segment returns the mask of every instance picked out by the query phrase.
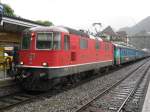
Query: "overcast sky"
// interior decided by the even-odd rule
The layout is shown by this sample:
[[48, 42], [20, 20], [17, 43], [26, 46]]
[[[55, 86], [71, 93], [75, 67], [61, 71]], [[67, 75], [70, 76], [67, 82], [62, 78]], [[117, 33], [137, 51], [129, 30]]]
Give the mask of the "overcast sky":
[[110, 25], [116, 30], [122, 27], [129, 26], [131, 26], [135, 24], [146, 17], [149, 16], [150, 10], [150, 1], [148, 0], [1, 0], [2, 3], [6, 3], [10, 5], [14, 10], [16, 14], [24, 18], [34, 20], [47, 20], [51, 21], [56, 25], [62, 25], [71, 27], [79, 29], [82, 28], [86, 29], [87, 28], [91, 27], [92, 23], [97, 22], [103, 23], [102, 24], [103, 28], [107, 26], [108, 25]]

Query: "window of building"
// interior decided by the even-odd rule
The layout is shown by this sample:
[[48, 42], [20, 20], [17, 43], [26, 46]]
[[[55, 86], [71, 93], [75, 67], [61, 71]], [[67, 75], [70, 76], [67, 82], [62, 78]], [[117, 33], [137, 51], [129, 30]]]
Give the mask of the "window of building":
[[87, 49], [88, 47], [88, 40], [84, 39], [81, 38], [80, 41], [80, 49]]
[[64, 50], [69, 50], [70, 48], [70, 37], [67, 35], [65, 35], [64, 38]]

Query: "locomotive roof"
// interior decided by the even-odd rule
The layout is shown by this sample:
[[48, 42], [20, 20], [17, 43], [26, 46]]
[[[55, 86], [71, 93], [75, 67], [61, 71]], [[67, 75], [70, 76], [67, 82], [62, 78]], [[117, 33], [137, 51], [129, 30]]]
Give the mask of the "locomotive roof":
[[52, 31], [64, 32], [68, 33], [70, 32], [66, 29], [62, 27], [50, 26], [51, 27], [47, 26], [49, 27], [37, 27], [29, 28], [23, 31], [27, 32], [25, 31], [41, 31], [45, 32]]
[[36, 27], [25, 29], [24, 32], [32, 31], [31, 32], [33, 31], [38, 32], [38, 31], [43, 32], [55, 31], [59, 32], [63, 32], [71, 34], [80, 35], [78, 36], [86, 37], [92, 39], [96, 39], [100, 41], [102, 41], [104, 40], [99, 37], [97, 37], [90, 35], [88, 35], [88, 34], [81, 31], [76, 30], [68, 27], [60, 26], [47, 26], [45, 27]]
[[94, 39], [96, 39], [100, 41], [103, 41], [103, 39], [99, 37], [96, 37], [92, 35], [89, 35], [89, 38]]
[[65, 32], [66, 33], [79, 35], [83, 37], [89, 37], [89, 35], [88, 34], [81, 31], [76, 30], [68, 27], [60, 26], [51, 26], [47, 27], [37, 27], [29, 28], [23, 31], [26, 31], [24, 32], [29, 31], [44, 31], [49, 32], [47, 31], [52, 31]]
[[78, 30], [73, 29], [68, 27], [63, 27], [68, 30], [70, 34], [74, 34], [79, 35], [84, 37], [88, 37], [89, 39], [89, 35], [88, 34]]

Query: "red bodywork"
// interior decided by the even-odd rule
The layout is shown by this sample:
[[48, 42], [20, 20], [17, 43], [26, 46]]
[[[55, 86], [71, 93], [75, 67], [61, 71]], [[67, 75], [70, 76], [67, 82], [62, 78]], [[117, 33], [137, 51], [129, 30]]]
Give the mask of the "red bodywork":
[[[114, 61], [114, 47], [112, 43], [108, 41], [103, 41], [102, 39], [93, 37], [82, 32], [76, 31], [77, 30], [55, 27], [51, 27], [45, 28], [34, 28], [28, 29], [22, 34], [24, 34], [24, 38], [22, 39], [25, 44], [23, 42], [22, 46], [22, 50], [19, 51], [19, 63], [18, 67], [19, 75], [22, 75], [24, 79], [23, 82], [25, 88], [29, 90], [47, 90], [47, 86], [44, 85], [55, 85], [58, 81], [58, 77], [61, 81], [61, 77], [71, 77], [76, 74], [81, 75], [83, 75], [79, 73], [82, 73], [86, 71], [94, 71], [95, 69], [95, 73], [99, 68], [110, 66], [113, 65]], [[28, 46], [26, 50], [23, 50], [27, 44], [31, 46], [30, 47]], [[57, 35], [55, 34], [59, 34], [59, 36]], [[44, 48], [48, 48], [46, 49], [42, 49]], [[58, 46], [54, 45], [59, 45], [59, 47]], [[59, 44], [58, 43], [59, 40]]]
[[[61, 32], [61, 50], [36, 50], [35, 45], [36, 39], [36, 32], [34, 32], [35, 34], [35, 36], [32, 36], [31, 42], [31, 46], [29, 50], [20, 50], [19, 54], [20, 58], [20, 62], [21, 60], [24, 64], [24, 66], [28, 66], [28, 67], [32, 66], [37, 67], [42, 67], [42, 63], [45, 62], [49, 63], [48, 64], [48, 67], [56, 67], [72, 65], [80, 64], [89, 63], [112, 60], [113, 62], [113, 46], [111, 42], [105, 41], [99, 41], [100, 47], [100, 49], [99, 50], [95, 49], [95, 39], [93, 39], [86, 37], [82, 37], [78, 35]], [[64, 41], [64, 35], [69, 35], [70, 37], [70, 49], [67, 51], [64, 50], [64, 44], [63, 39]], [[86, 49], [80, 49], [80, 38], [83, 38], [87, 40], [88, 42], [88, 48]]]

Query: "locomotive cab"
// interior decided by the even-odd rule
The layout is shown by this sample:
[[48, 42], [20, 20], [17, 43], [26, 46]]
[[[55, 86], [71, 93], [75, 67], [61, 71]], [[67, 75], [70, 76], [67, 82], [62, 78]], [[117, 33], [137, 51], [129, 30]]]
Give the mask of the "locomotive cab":
[[[68, 32], [63, 29], [61, 29], [53, 27], [37, 27], [33, 28], [27, 29], [22, 33], [21, 50], [19, 52], [19, 64], [17, 65], [20, 76], [23, 77], [22, 83], [25, 89], [31, 90], [29, 89], [32, 88], [32, 90], [37, 90], [37, 88], [40, 90], [46, 89], [46, 90], [51, 86], [47, 87], [47, 85], [52, 85], [53, 80], [52, 78], [59, 73], [57, 68], [61, 65], [61, 61], [60, 63], [59, 59], [63, 52], [61, 48], [62, 48], [62, 43], [65, 47], [66, 44], [63, 44], [62, 39], [62, 37], [63, 39], [65, 34], [68, 35]], [[36, 87], [35, 84], [30, 84], [33, 82], [36, 83], [32, 80], [36, 80], [41, 86], [37, 85]], [[35, 86], [33, 87], [32, 85], [33, 85]], [[45, 87], [47, 88], [42, 88]]]
[[[26, 67], [42, 67], [54, 66], [58, 64], [59, 63], [53, 63], [53, 61], [51, 57], [54, 57], [51, 55], [53, 55], [61, 50], [61, 33], [56, 31], [25, 31], [22, 36], [22, 41], [20, 55], [20, 65]], [[56, 59], [55, 61], [57, 62]]]

